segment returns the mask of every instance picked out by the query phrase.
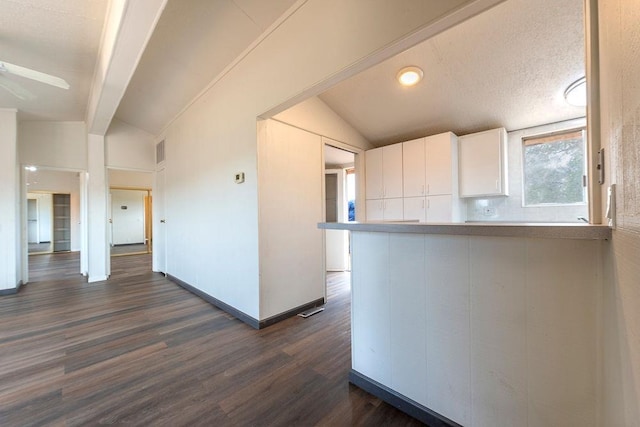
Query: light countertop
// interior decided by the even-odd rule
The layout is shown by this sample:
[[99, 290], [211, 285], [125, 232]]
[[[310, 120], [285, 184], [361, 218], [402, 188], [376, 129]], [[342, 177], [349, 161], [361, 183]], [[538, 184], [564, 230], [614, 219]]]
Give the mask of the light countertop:
[[579, 223], [549, 223], [497, 222], [441, 223], [396, 222], [350, 222], [346, 223], [319, 223], [318, 228], [323, 229], [346, 230], [352, 231], [398, 233], [436, 234], [505, 237], [559, 238], [564, 239], [607, 240], [611, 239], [611, 230], [608, 226]]

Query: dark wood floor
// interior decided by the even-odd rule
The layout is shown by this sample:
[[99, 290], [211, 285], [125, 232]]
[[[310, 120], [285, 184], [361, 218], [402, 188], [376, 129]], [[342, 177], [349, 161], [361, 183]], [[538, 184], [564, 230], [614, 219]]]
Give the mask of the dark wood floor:
[[111, 247], [110, 250], [111, 256], [119, 256], [137, 254], [141, 254], [150, 253], [150, 247], [145, 244], [124, 244], [122, 245], [116, 245]]
[[76, 253], [30, 256], [31, 282], [16, 295], [0, 297], [0, 426], [125, 424], [129, 425], [206, 426], [336, 426], [359, 425], [414, 426], [418, 422], [348, 383], [347, 376], [350, 365], [350, 309], [348, 276], [333, 273], [329, 279], [329, 298], [325, 311], [306, 319], [297, 316], [262, 330], [256, 331], [177, 286], [160, 275], [150, 272], [150, 254], [112, 258], [112, 278], [107, 282], [87, 284], [79, 274], [79, 261]]

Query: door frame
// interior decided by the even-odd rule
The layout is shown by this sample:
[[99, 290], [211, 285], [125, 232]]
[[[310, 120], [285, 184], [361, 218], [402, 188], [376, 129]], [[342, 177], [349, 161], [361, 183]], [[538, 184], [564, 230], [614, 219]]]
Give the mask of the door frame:
[[[82, 169], [49, 167], [30, 163], [20, 163], [20, 235], [19, 239], [20, 255], [19, 253], [22, 276], [22, 283], [25, 284], [29, 283], [29, 264], [28, 241], [27, 229], [28, 225], [27, 205], [29, 192], [51, 193], [52, 194], [56, 193], [61, 194], [65, 192], [50, 190], [35, 190], [31, 191], [27, 185], [27, 179], [26, 166], [34, 166], [39, 170], [73, 173], [78, 174], [79, 219], [80, 259], [81, 257], [80, 272], [83, 276], [87, 276], [88, 254], [88, 249], [86, 243], [88, 230], [87, 225], [86, 181], [87, 171]], [[52, 246], [53, 244], [53, 231], [52, 233]], [[53, 220], [51, 226], [53, 229]]]
[[155, 236], [153, 240], [152, 257], [152, 271], [163, 273], [166, 277], [168, 268], [167, 267], [168, 261], [167, 250], [166, 207], [166, 169], [163, 163], [154, 173], [154, 180], [153, 189], [155, 197], [153, 204], [153, 211], [152, 216], [154, 224]]
[[[108, 239], [110, 255], [111, 257], [116, 256], [129, 255], [145, 253], [152, 253], [153, 231], [151, 206], [153, 189], [149, 188], [120, 186], [110, 186], [107, 199], [108, 201], [108, 209], [109, 237]], [[146, 196], [144, 196], [144, 232], [147, 249], [146, 252], [140, 252], [117, 255], [111, 254], [111, 250], [113, 246], [113, 212], [111, 190], [139, 191], [146, 192]]]
[[[365, 149], [361, 148], [326, 137], [322, 135], [322, 154], [321, 158], [322, 166], [322, 192], [323, 206], [326, 199], [325, 177], [325, 171], [330, 169], [325, 169], [325, 163], [324, 148], [326, 145], [352, 153], [354, 156], [354, 164], [353, 168], [356, 175], [356, 192], [355, 205], [356, 221], [364, 221], [366, 217], [365, 206]], [[323, 261], [324, 283], [324, 301], [327, 302], [327, 274], [326, 253], [327, 249], [326, 238], [326, 232], [322, 234], [323, 247]], [[349, 244], [350, 246], [351, 236], [349, 233]], [[323, 210], [323, 221], [326, 213]]]

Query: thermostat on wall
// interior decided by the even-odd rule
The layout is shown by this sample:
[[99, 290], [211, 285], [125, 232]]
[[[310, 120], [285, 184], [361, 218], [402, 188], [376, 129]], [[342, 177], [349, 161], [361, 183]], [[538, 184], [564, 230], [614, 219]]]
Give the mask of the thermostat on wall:
[[244, 172], [240, 172], [235, 174], [235, 182], [238, 184], [243, 183], [245, 180], [245, 176]]

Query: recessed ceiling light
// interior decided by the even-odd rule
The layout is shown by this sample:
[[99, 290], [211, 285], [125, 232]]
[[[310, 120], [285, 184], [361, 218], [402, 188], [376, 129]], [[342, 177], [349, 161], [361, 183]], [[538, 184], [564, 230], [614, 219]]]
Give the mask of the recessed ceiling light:
[[564, 93], [564, 96], [567, 103], [573, 106], [581, 107], [585, 107], [587, 103], [586, 77], [582, 77], [568, 86]]
[[397, 75], [397, 79], [400, 84], [404, 86], [413, 86], [422, 80], [423, 76], [423, 70], [418, 67], [414, 66], [409, 66], [400, 70]]

